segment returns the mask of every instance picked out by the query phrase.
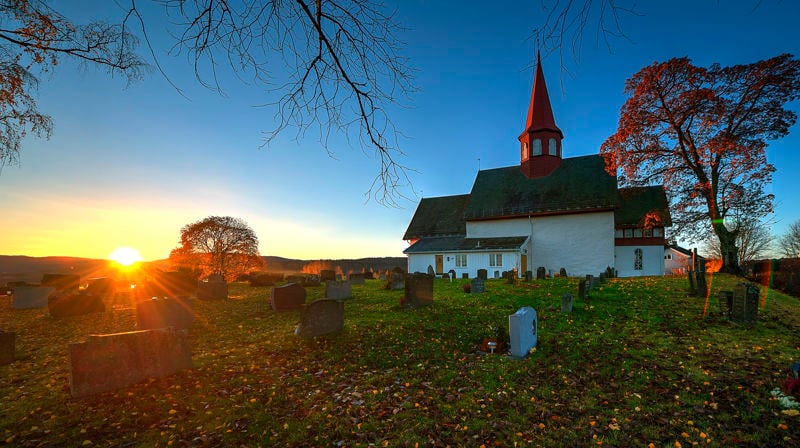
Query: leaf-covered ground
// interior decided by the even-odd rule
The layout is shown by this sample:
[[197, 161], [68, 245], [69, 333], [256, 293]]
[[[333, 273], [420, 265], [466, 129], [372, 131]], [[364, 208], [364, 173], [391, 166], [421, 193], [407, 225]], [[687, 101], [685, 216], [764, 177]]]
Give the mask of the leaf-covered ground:
[[[576, 291], [578, 279], [558, 278], [514, 285], [488, 280], [486, 294], [464, 294], [463, 282], [436, 281], [434, 306], [410, 311], [398, 306], [402, 291], [386, 291], [377, 279], [354, 287], [354, 297], [345, 303], [345, 331], [332, 336], [305, 341], [292, 335], [299, 314], [271, 312], [267, 300], [269, 289], [233, 284], [229, 301], [195, 302], [197, 318], [190, 331], [194, 367], [164, 379], [154, 379], [117, 391], [81, 399], [70, 398], [67, 343], [84, 341], [88, 334], [134, 330], [134, 314], [131, 308], [76, 318], [53, 319], [45, 309], [11, 310], [9, 297], [0, 299], [0, 329], [17, 332], [17, 360], [0, 368], [0, 444], [19, 446], [624, 446], [786, 446], [800, 443], [800, 416], [784, 410], [770, 392], [788, 377], [788, 366], [800, 358], [800, 307], [796, 299], [763, 289], [757, 326], [736, 325], [720, 317], [715, 292], [731, 288], [739, 279], [722, 275], [712, 278], [712, 299], [703, 318], [704, 299], [685, 296], [686, 278], [615, 279], [593, 291], [590, 301], [576, 300], [573, 313], [560, 313], [561, 294]], [[507, 326], [508, 316], [525, 305], [536, 308], [539, 318], [539, 347], [525, 360], [476, 353], [476, 347], [495, 325]], [[309, 301], [323, 296], [323, 287], [308, 288]]]

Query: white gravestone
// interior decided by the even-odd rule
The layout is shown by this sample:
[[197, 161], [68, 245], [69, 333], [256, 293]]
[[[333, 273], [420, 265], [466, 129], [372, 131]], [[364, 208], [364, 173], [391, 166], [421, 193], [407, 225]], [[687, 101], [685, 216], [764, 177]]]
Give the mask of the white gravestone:
[[536, 310], [528, 306], [520, 308], [516, 313], [509, 316], [509, 329], [510, 351], [511, 356], [515, 358], [521, 359], [525, 358], [533, 347], [536, 347], [538, 335], [538, 322]]

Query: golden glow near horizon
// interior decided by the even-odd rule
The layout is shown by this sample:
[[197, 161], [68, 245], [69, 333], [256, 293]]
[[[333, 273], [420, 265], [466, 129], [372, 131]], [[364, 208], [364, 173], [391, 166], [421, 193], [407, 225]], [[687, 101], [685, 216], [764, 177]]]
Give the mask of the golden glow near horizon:
[[138, 250], [130, 247], [123, 246], [116, 249], [109, 255], [109, 259], [115, 262], [124, 267], [129, 267], [135, 263], [139, 262], [143, 260]]

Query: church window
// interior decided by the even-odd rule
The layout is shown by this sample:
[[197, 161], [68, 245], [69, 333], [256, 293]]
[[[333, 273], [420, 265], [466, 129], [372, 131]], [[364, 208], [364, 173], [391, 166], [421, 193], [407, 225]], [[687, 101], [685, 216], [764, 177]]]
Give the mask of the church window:
[[653, 232], [652, 229], [644, 229], [644, 237], [649, 238], [650, 238], [653, 236]]
[[669, 253], [665, 255], [665, 259], [667, 260], [671, 260], [672, 259], [672, 255], [673, 254]]
[[502, 266], [502, 254], [498, 253], [491, 253], [493, 254], [489, 254], [489, 265], [492, 267], [498, 267]]
[[643, 252], [641, 248], [637, 248], [634, 252], [634, 270], [643, 270]]
[[456, 267], [464, 268], [467, 267], [467, 258], [466, 254], [462, 254], [460, 255], [456, 255], [455, 257]]
[[554, 156], [558, 156], [556, 139], [554, 138], [550, 138], [548, 144], [549, 155]]
[[641, 238], [642, 236], [642, 229], [640, 229], [636, 228], [638, 229], [634, 229], [634, 237], [637, 238]]
[[541, 139], [534, 139], [532, 145], [533, 156], [537, 156], [542, 154], [542, 144]]
[[616, 229], [615, 232], [615, 238], [622, 238], [623, 236], [623, 230], [621, 229]]
[[624, 229], [624, 237], [627, 238], [631, 238], [633, 235], [633, 230], [631, 229]]
[[653, 227], [653, 236], [656, 237], [662, 237], [663, 235], [663, 228], [659, 227], [655, 227], [654, 229]]

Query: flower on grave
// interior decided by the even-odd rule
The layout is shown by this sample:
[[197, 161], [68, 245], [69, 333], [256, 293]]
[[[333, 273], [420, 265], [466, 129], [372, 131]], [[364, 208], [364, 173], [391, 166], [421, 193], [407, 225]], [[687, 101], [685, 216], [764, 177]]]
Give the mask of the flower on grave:
[[771, 391], [771, 395], [777, 400], [782, 408], [787, 409], [800, 409], [800, 403], [797, 402], [794, 397], [790, 395], [786, 395], [780, 388], [776, 388]]

